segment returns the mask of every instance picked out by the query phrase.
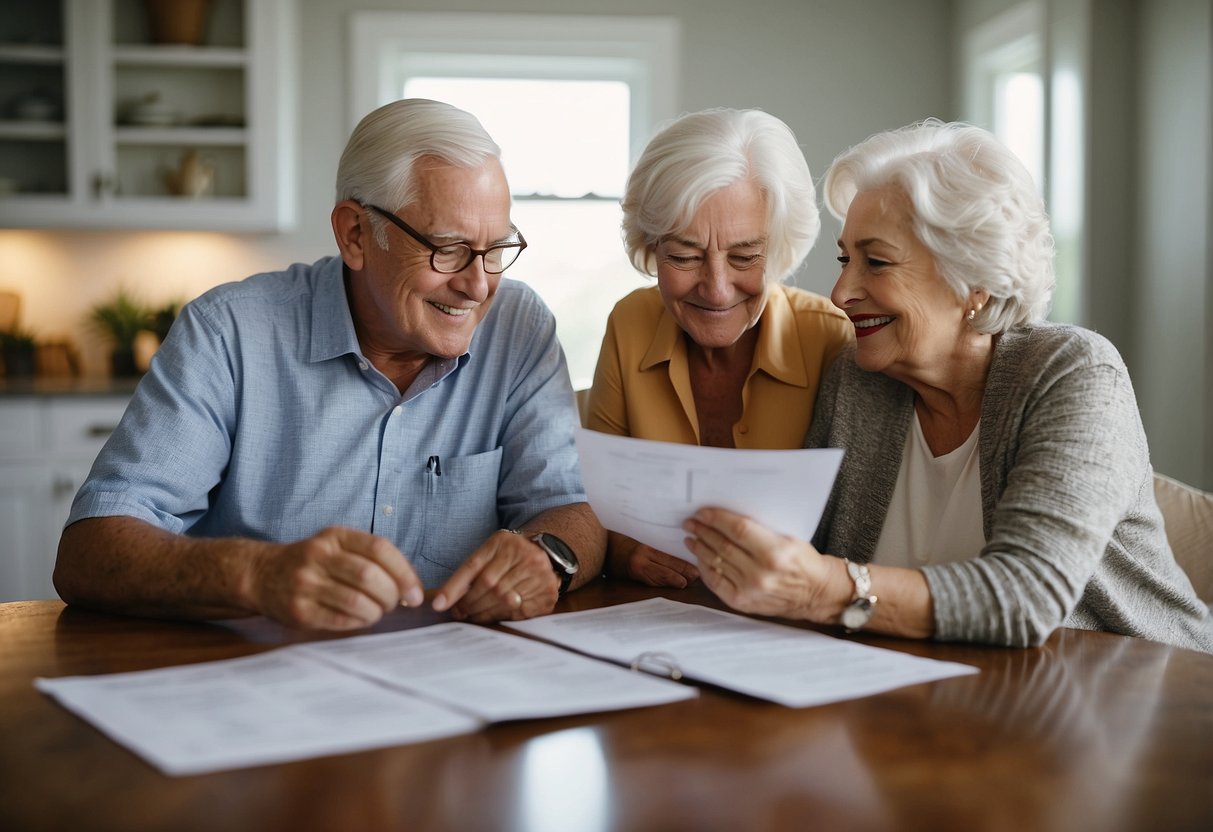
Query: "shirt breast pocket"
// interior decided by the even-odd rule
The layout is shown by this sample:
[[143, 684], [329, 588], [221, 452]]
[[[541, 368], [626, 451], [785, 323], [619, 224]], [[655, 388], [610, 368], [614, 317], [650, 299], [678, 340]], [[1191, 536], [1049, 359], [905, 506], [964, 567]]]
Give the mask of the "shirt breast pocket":
[[498, 448], [489, 452], [459, 457], [441, 457], [427, 472], [423, 511], [424, 523], [423, 545], [418, 553], [421, 580], [428, 586], [440, 584], [491, 534], [498, 529], [497, 495], [502, 449]]

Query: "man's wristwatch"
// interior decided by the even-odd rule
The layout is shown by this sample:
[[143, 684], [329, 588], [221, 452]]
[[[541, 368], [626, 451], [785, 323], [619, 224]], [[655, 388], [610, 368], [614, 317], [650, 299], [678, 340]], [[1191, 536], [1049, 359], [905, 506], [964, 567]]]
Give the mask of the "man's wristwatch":
[[876, 596], [871, 594], [871, 577], [867, 566], [844, 559], [848, 573], [855, 585], [855, 593], [853, 599], [843, 610], [840, 622], [847, 632], [854, 632], [863, 628], [872, 617], [877, 600]]
[[546, 553], [559, 580], [559, 595], [563, 596], [567, 590], [574, 576], [579, 571], [579, 562], [575, 553], [563, 540], [551, 533], [541, 532], [532, 535], [523, 531], [510, 529], [512, 533], [525, 536], [537, 545]]

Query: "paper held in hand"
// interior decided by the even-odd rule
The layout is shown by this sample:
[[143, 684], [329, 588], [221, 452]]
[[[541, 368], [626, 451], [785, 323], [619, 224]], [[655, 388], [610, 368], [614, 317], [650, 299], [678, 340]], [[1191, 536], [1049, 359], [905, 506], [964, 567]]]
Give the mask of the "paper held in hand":
[[644, 440], [578, 429], [576, 437], [584, 484], [590, 505], [606, 528], [693, 563], [695, 559], [685, 547], [682, 522], [701, 507], [716, 506], [744, 514], [781, 533], [809, 541], [816, 529], [843, 457], [842, 449], [752, 450], [714, 448]]

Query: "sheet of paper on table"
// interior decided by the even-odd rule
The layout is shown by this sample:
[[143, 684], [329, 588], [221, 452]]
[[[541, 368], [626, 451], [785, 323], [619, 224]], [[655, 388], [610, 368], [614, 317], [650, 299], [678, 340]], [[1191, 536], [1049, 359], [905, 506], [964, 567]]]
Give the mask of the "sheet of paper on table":
[[810, 630], [760, 620], [702, 606], [655, 598], [642, 601], [578, 612], [551, 615], [525, 621], [504, 623], [511, 628], [585, 653], [665, 674], [675, 667], [686, 678], [715, 685], [791, 707], [814, 706], [871, 695], [910, 685], [978, 673], [976, 667], [929, 659], [830, 636]]
[[649, 546], [692, 562], [696, 561], [685, 546], [682, 522], [703, 506], [723, 507], [751, 517], [784, 534], [809, 541], [815, 531], [843, 457], [842, 449], [758, 450], [724, 449], [644, 440], [578, 429], [576, 439], [585, 489], [591, 506], [605, 528], [627, 535]]
[[695, 688], [636, 673], [539, 642], [469, 624], [447, 623], [423, 628], [296, 645], [242, 658], [128, 673], [35, 680], [36, 687], [168, 775], [196, 774], [425, 741], [476, 731], [493, 721], [544, 717], [663, 704], [698, 696]]

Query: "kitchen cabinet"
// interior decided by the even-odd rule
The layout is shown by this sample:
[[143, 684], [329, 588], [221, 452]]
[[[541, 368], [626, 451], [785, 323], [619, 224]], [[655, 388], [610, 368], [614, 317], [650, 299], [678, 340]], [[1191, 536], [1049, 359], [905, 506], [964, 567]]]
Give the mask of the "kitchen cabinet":
[[107, 437], [117, 425], [129, 400], [126, 396], [0, 396], [0, 602], [57, 597], [51, 581], [59, 536], [75, 495]]
[[[41, 3], [0, 0], [0, 227], [151, 228], [251, 231], [285, 229], [294, 222], [294, 0], [212, 0], [199, 44], [156, 42], [146, 0], [63, 0]], [[175, 0], [182, 8], [196, 0]]]

